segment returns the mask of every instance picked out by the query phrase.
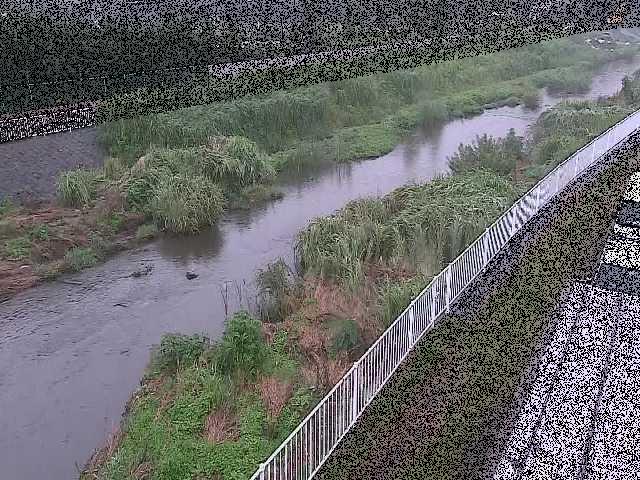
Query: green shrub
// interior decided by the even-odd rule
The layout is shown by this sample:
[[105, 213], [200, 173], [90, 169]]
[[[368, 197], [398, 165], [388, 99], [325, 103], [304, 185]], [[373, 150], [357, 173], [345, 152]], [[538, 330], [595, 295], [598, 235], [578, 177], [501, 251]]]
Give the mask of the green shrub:
[[136, 239], [140, 241], [147, 240], [151, 239], [157, 236], [158, 232], [158, 227], [154, 224], [143, 224], [138, 227], [136, 231]]
[[8, 240], [4, 245], [4, 249], [6, 257], [10, 260], [23, 260], [27, 259], [30, 255], [32, 246], [31, 241], [28, 237], [20, 237]]
[[397, 282], [386, 282], [379, 288], [378, 307], [379, 317], [382, 325], [386, 328], [402, 313], [411, 302], [422, 290], [427, 285], [425, 279], [418, 277], [409, 281]]
[[179, 174], [174, 176], [162, 179], [158, 185], [153, 189], [153, 194], [149, 206], [151, 214], [157, 226], [162, 229], [177, 233], [196, 233], [203, 227], [211, 225], [222, 214], [225, 202], [222, 189], [205, 178], [197, 175], [190, 176]]
[[263, 321], [275, 322], [283, 320], [289, 312], [286, 303], [286, 298], [292, 287], [292, 273], [290, 269], [282, 259], [279, 259], [275, 262], [271, 263], [264, 269], [259, 269], [256, 277], [256, 281], [258, 288], [258, 294], [260, 301], [260, 313]]
[[115, 157], [110, 157], [105, 160], [104, 166], [104, 174], [107, 179], [112, 180], [119, 180], [126, 171], [126, 167], [119, 158]]
[[623, 80], [623, 86], [621, 91], [621, 95], [627, 105], [633, 105], [640, 102], [640, 71], [636, 71], [632, 77], [625, 76]]
[[197, 335], [165, 334], [162, 338], [160, 344], [152, 353], [151, 368], [154, 372], [174, 373], [181, 367], [187, 367], [193, 365], [200, 356], [205, 350], [209, 343], [208, 339], [201, 335]]
[[98, 174], [94, 171], [81, 169], [78, 169], [63, 173], [58, 177], [57, 190], [58, 197], [63, 205], [74, 207], [87, 207], [95, 200], [97, 193], [97, 186], [99, 179]]
[[360, 346], [362, 340], [361, 337], [359, 328], [356, 322], [351, 319], [341, 319], [334, 324], [333, 329], [334, 329], [332, 339], [332, 349], [334, 353], [342, 352], [346, 352], [348, 353]]
[[537, 110], [540, 106], [540, 97], [539, 92], [535, 91], [526, 94], [522, 96], [522, 102], [525, 107], [532, 110]]
[[44, 241], [48, 240], [49, 236], [49, 230], [48, 225], [42, 224], [33, 227], [29, 233], [30, 238], [37, 240]]
[[261, 152], [255, 143], [243, 137], [234, 136], [227, 138], [223, 137], [211, 139], [198, 160], [200, 172], [213, 181], [227, 184], [234, 187], [241, 187], [254, 184], [273, 176], [275, 171], [269, 162], [268, 157]]
[[470, 145], [460, 145], [457, 152], [453, 156], [449, 158], [449, 166], [454, 173], [459, 173], [484, 168], [502, 175], [507, 175], [515, 169], [517, 161], [524, 156], [522, 140], [516, 136], [515, 132], [512, 128], [504, 139], [496, 139], [486, 134], [482, 136], [477, 136], [474, 142]]
[[267, 348], [262, 334], [261, 323], [253, 318], [246, 312], [238, 312], [228, 322], [222, 339], [219, 346], [219, 364], [223, 372], [232, 374], [238, 372], [252, 377], [262, 368], [267, 357]]
[[65, 253], [64, 260], [66, 265], [73, 271], [79, 271], [85, 268], [88, 268], [96, 265], [98, 261], [98, 256], [94, 249], [92, 248], [73, 247]]
[[102, 232], [107, 235], [113, 235], [119, 232], [122, 228], [125, 223], [125, 217], [121, 214], [116, 213], [112, 213], [105, 216], [100, 217], [97, 222], [97, 226], [100, 230]]
[[15, 208], [13, 204], [9, 198], [1, 198], [0, 201], [0, 219], [6, 215], [10, 212]]
[[7, 219], [3, 220], [0, 220], [0, 238], [5, 237], [10, 237], [16, 234], [18, 230], [18, 226], [15, 220], [11, 219]]

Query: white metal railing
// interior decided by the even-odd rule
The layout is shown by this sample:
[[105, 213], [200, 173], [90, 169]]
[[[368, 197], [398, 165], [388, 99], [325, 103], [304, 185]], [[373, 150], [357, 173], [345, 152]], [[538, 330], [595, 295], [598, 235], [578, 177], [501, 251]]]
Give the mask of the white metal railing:
[[0, 143], [5, 143], [35, 136], [52, 134], [82, 128], [89, 127], [95, 125], [95, 108], [91, 107], [67, 109], [59, 109], [31, 114], [26, 114], [20, 117], [12, 118], [0, 119]]
[[451, 263], [437, 275], [351, 368], [255, 473], [251, 480], [307, 480], [313, 477], [368, 405], [385, 384], [420, 338], [434, 326], [437, 319], [449, 311], [449, 307], [516, 233], [552, 198], [586, 169], [640, 128], [640, 109], [624, 119], [576, 152], [553, 170], [517, 201]]

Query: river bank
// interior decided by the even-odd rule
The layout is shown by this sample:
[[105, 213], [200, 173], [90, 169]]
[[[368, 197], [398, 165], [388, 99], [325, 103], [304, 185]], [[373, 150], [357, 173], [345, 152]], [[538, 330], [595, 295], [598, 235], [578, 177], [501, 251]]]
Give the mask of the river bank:
[[[168, 236], [107, 259], [104, 264], [62, 278], [75, 283], [50, 282], [18, 294], [0, 305], [2, 336], [0, 340], [0, 409], [14, 412], [14, 416], [2, 418], [2, 430], [7, 433], [0, 441], [0, 455], [8, 475], [21, 478], [70, 477], [75, 472], [74, 463], [82, 465], [93, 450], [118, 423], [123, 406], [138, 383], [148, 359], [150, 346], [159, 343], [164, 332], [205, 333], [214, 340], [221, 337], [228, 313], [247, 307], [255, 271], [282, 257], [292, 265], [295, 236], [314, 218], [330, 214], [350, 201], [365, 196], [380, 196], [410, 182], [423, 183], [448, 170], [447, 157], [455, 153], [459, 143], [472, 143], [476, 135], [505, 136], [512, 127], [521, 136], [540, 114], [568, 96], [555, 97], [542, 94], [539, 110], [505, 106], [477, 116], [419, 129], [389, 153], [374, 160], [336, 165], [333, 161], [310, 174], [296, 170], [278, 180], [277, 187], [285, 197], [250, 210], [225, 213], [217, 224], [196, 236], [178, 237]], [[598, 74], [589, 93], [575, 98], [598, 98], [618, 91], [622, 77], [637, 69], [635, 63], [624, 63]], [[130, 273], [152, 267], [151, 274], [135, 278]], [[191, 282], [183, 276], [188, 269], [201, 275]], [[29, 453], [35, 449], [49, 453], [36, 459]], [[44, 391], [48, 395], [33, 395], [32, 391]]]
[[[461, 147], [451, 160], [453, 175], [398, 189], [383, 197], [355, 200], [335, 214], [317, 219], [297, 236], [296, 249], [301, 276], [290, 275], [282, 263], [272, 264], [258, 274], [263, 324], [244, 315], [233, 316], [220, 342], [210, 343], [197, 337], [165, 336], [139, 391], [131, 399], [122, 428], [106, 449], [99, 452], [87, 468], [87, 474], [110, 479], [126, 478], [127, 472], [143, 470], [153, 478], [189, 477], [198, 474], [228, 478], [247, 478], [271, 449], [287, 436], [296, 421], [323, 395], [423, 286], [520, 195], [558, 163], [577, 145], [583, 144], [632, 111], [619, 97], [610, 100], [559, 105], [541, 117], [531, 132], [532, 143], [525, 149], [512, 133], [502, 142], [480, 137], [471, 147]], [[232, 368], [220, 357], [237, 331], [244, 331], [240, 338], [250, 338]], [[238, 395], [210, 397], [210, 385], [228, 381], [227, 389]], [[166, 358], [174, 359], [167, 368]]]
[[[224, 209], [253, 208], [283, 195], [273, 183], [281, 182], [294, 171], [311, 172], [329, 168], [332, 164], [374, 158], [390, 152], [417, 127], [428, 130], [447, 121], [464, 118], [506, 105], [513, 107], [522, 104], [535, 111], [541, 99], [537, 88], [545, 87], [552, 92], [582, 92], [591, 85], [587, 72], [597, 76], [598, 67], [615, 58], [628, 59], [631, 51], [599, 52], [570, 40], [560, 40], [514, 52], [506, 52], [412, 70], [318, 86], [282, 93], [111, 123], [96, 133], [105, 147], [103, 152], [90, 132], [76, 132], [85, 144], [84, 155], [94, 150], [80, 163], [79, 155], [52, 156], [31, 178], [27, 200], [20, 208], [6, 209], [0, 220], [0, 297], [5, 298], [66, 272], [93, 266], [114, 252], [133, 247], [165, 230], [190, 234], [214, 224]], [[73, 181], [73, 189], [87, 191], [86, 198], [64, 198], [65, 191], [58, 189], [58, 201], [51, 201], [55, 175], [64, 178], [66, 169], [77, 161], [81, 166], [66, 177]], [[221, 141], [240, 145], [222, 168], [215, 166], [224, 153], [220, 148]], [[519, 54], [543, 66], [540, 70], [514, 65]], [[188, 196], [204, 188], [209, 190], [208, 203]], [[42, 242], [31, 234], [31, 230], [39, 228], [49, 230]], [[22, 170], [13, 157], [14, 170], [3, 180], [8, 183]], [[16, 194], [17, 179], [3, 188]], [[16, 156], [16, 149], [6, 145], [0, 149]], [[35, 138], [30, 142], [43, 144], [51, 141]], [[507, 79], [488, 85], [488, 78]], [[78, 254], [86, 258], [82, 261], [73, 261]], [[60, 158], [62, 165], [56, 166], [53, 158]], [[148, 160], [140, 168], [140, 158]]]

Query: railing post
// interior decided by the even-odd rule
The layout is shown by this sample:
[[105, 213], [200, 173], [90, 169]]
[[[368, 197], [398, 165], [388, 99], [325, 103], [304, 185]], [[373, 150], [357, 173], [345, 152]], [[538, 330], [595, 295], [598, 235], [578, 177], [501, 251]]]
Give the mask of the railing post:
[[358, 412], [359, 387], [359, 368], [360, 360], [358, 360], [354, 363], [353, 372], [352, 399], [352, 424], [356, 420]]
[[446, 282], [446, 311], [448, 314], [450, 310], [451, 290], [451, 263], [447, 268], [445, 276]]
[[490, 260], [489, 257], [489, 241], [490, 237], [489, 228], [487, 227], [483, 235], [483, 251], [482, 249], [483, 255], [483, 268], [487, 266]]
[[409, 310], [409, 345], [412, 346], [414, 342], [414, 327], [415, 319], [414, 314], [415, 306], [412, 305], [410, 309]]
[[436, 294], [435, 290], [432, 285], [431, 292], [431, 301], [430, 305], [431, 321], [429, 326], [431, 327], [435, 324], [436, 314]]

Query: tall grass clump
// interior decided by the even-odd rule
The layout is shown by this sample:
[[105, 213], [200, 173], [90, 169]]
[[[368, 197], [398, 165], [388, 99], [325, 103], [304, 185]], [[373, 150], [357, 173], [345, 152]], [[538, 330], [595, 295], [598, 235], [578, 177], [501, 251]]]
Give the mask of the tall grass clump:
[[477, 136], [473, 143], [469, 145], [460, 144], [457, 152], [449, 158], [449, 167], [455, 173], [460, 173], [481, 168], [484, 168], [502, 175], [508, 175], [514, 170], [518, 161], [524, 156], [522, 139], [515, 134], [515, 130], [511, 129], [505, 138], [497, 139], [487, 135]]
[[428, 283], [423, 277], [419, 276], [412, 279], [403, 281], [386, 281], [379, 286], [378, 292], [379, 294], [377, 304], [379, 317], [382, 325], [386, 328], [399, 316]]
[[238, 312], [228, 322], [222, 339], [219, 345], [219, 354], [218, 361], [223, 372], [251, 377], [255, 376], [263, 366], [268, 353], [265, 341], [262, 332], [261, 323], [253, 318], [246, 312]]
[[534, 84], [540, 88], [546, 87], [550, 93], [584, 93], [590, 89], [592, 81], [592, 77], [590, 73], [593, 69], [594, 65], [585, 62], [580, 65], [540, 72], [534, 75], [533, 80]]
[[640, 70], [634, 73], [631, 77], [626, 76], [623, 80], [623, 86], [621, 91], [621, 95], [623, 99], [627, 105], [634, 105], [640, 102]]
[[198, 160], [199, 171], [214, 181], [221, 182], [232, 188], [249, 186], [268, 179], [274, 175], [275, 171], [269, 162], [269, 157], [260, 151], [256, 143], [242, 137], [219, 137], [210, 139]]
[[294, 283], [295, 282], [291, 270], [283, 260], [280, 259], [275, 262], [271, 263], [264, 269], [257, 270], [256, 281], [258, 288], [258, 294], [260, 302], [260, 313], [263, 321], [276, 322], [283, 320], [289, 312], [288, 297], [293, 293]]
[[296, 246], [296, 254], [298, 265], [302, 272], [336, 280], [351, 288], [357, 288], [362, 283], [367, 263], [388, 263], [394, 265], [409, 265], [418, 271], [423, 267], [419, 252], [427, 251], [436, 258], [436, 264], [441, 265], [453, 258], [518, 197], [518, 191], [507, 178], [486, 170], [478, 170], [436, 179], [426, 184], [402, 187], [379, 199], [358, 200], [351, 203], [334, 215], [318, 219], [298, 235]]
[[73, 247], [65, 253], [64, 261], [68, 268], [73, 271], [77, 271], [94, 266], [98, 263], [99, 257], [93, 248], [89, 247]]
[[332, 326], [333, 328], [331, 344], [331, 349], [333, 354], [336, 355], [342, 352], [349, 354], [361, 345], [362, 339], [358, 324], [352, 319], [337, 319]]
[[97, 185], [99, 181], [99, 176], [97, 172], [83, 169], [76, 169], [61, 174], [58, 179], [57, 184], [57, 194], [59, 199], [63, 205], [73, 207], [87, 207], [95, 200], [97, 193]]
[[174, 373], [181, 367], [188, 367], [194, 364], [197, 359], [205, 350], [209, 344], [208, 339], [201, 335], [166, 334], [162, 338], [158, 347], [154, 349], [150, 364], [152, 372], [159, 373]]
[[204, 177], [196, 175], [190, 176], [183, 174], [179, 174], [174, 176], [163, 178], [153, 190], [153, 194], [149, 206], [151, 214], [159, 228], [176, 233], [196, 233], [204, 227], [212, 225], [223, 212], [225, 201], [222, 189]]
[[556, 165], [565, 159], [579, 148], [584, 145], [629, 114], [632, 109], [626, 106], [613, 103], [599, 105], [593, 102], [563, 102], [552, 109], [542, 114], [532, 129], [529, 147], [529, 155], [533, 163], [540, 165]]

